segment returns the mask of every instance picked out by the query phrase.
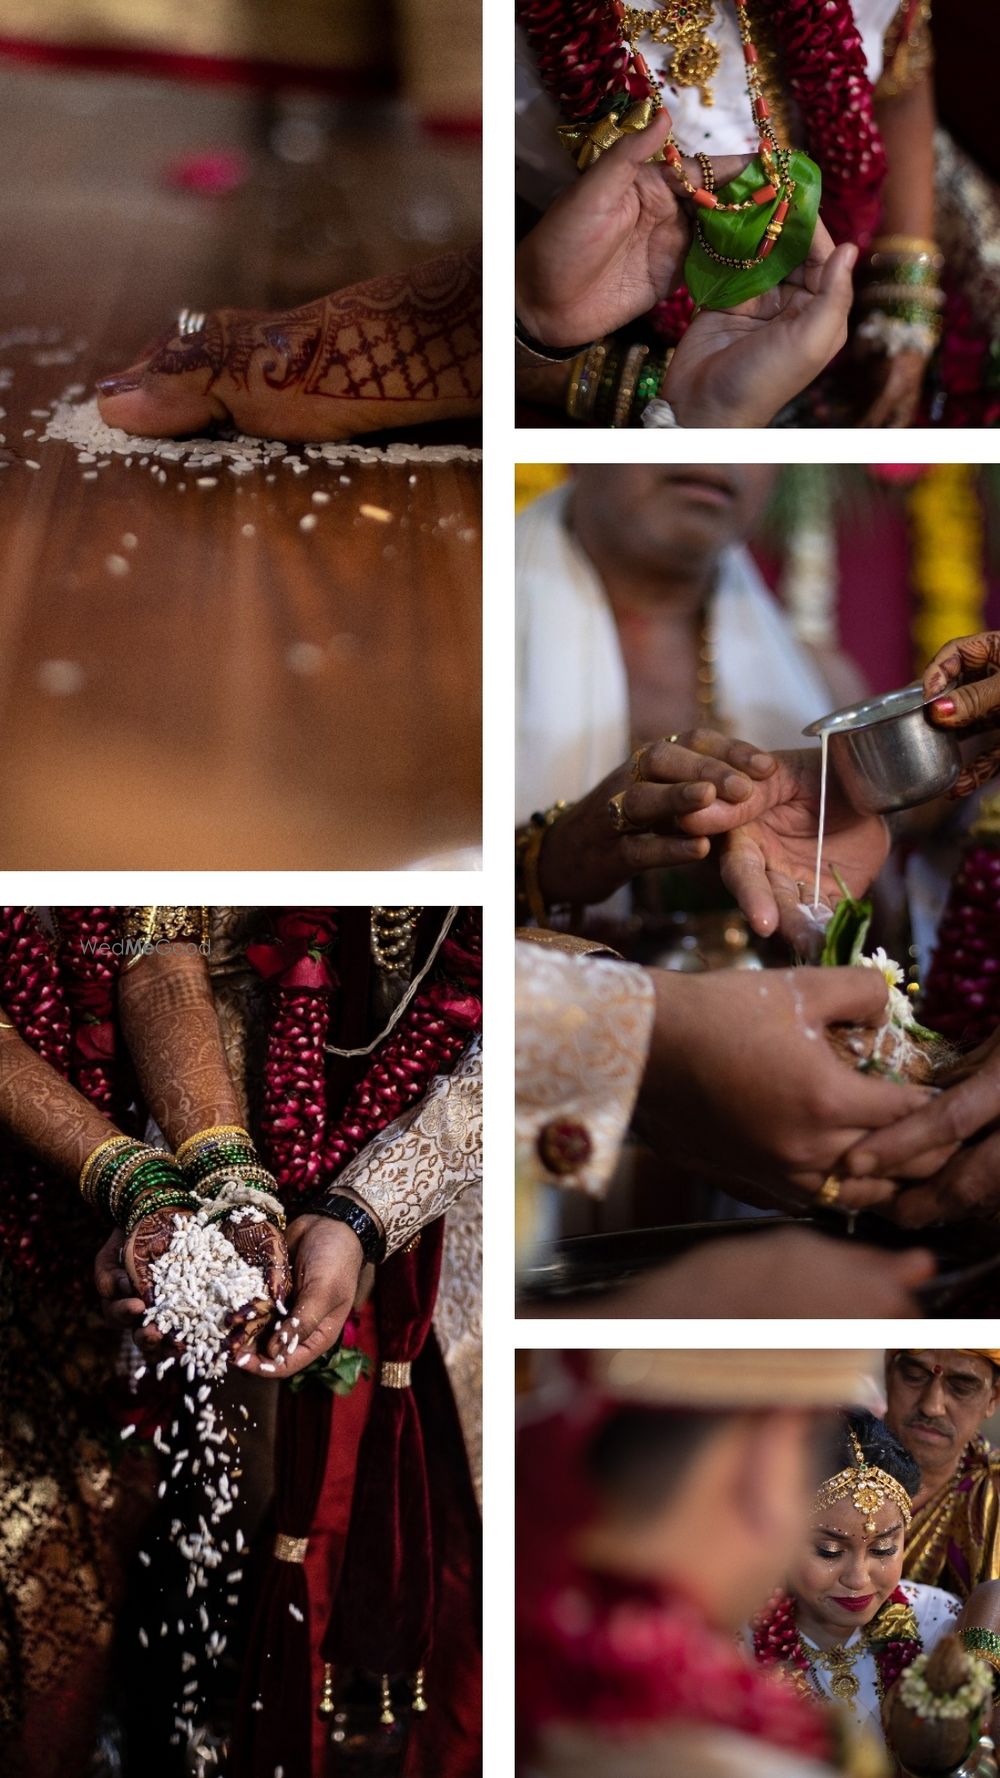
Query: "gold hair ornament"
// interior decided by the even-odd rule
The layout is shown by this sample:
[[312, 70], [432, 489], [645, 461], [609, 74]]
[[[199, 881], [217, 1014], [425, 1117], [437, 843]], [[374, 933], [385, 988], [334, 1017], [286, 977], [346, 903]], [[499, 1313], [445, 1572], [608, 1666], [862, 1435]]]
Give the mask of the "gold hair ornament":
[[890, 1501], [900, 1510], [905, 1528], [909, 1527], [912, 1517], [912, 1506], [910, 1498], [902, 1484], [887, 1472], [867, 1462], [856, 1434], [851, 1428], [850, 1437], [854, 1458], [853, 1464], [825, 1482], [818, 1491], [815, 1500], [814, 1517], [845, 1498], [850, 1498], [855, 1509], [863, 1519], [866, 1535], [873, 1535], [876, 1530], [876, 1515]]

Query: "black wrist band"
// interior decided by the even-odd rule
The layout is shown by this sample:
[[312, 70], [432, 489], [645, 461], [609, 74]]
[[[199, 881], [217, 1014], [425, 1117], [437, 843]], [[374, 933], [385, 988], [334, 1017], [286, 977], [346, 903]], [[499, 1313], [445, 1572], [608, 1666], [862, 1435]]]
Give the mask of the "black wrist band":
[[550, 346], [538, 341], [524, 329], [515, 312], [515, 341], [534, 357], [548, 363], [559, 363], [568, 362], [578, 356], [581, 351], [587, 350], [592, 342], [588, 342], [570, 347], [560, 347]]
[[386, 1239], [375, 1219], [358, 1203], [352, 1199], [335, 1193], [321, 1195], [311, 1200], [300, 1213], [320, 1215], [345, 1224], [356, 1234], [361, 1244], [364, 1259], [367, 1263], [376, 1264], [381, 1262], [385, 1255]]

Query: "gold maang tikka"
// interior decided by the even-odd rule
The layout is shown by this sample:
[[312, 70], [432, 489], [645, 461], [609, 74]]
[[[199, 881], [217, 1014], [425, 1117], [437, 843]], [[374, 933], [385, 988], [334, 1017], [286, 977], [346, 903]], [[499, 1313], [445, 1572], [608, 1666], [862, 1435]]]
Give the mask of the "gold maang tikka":
[[901, 1513], [905, 1529], [909, 1527], [912, 1517], [912, 1506], [910, 1498], [902, 1484], [888, 1473], [867, 1461], [857, 1436], [852, 1427], [849, 1434], [854, 1458], [852, 1465], [827, 1480], [816, 1493], [814, 1517], [842, 1499], [850, 1498], [855, 1509], [862, 1518], [866, 1535], [871, 1536], [876, 1532], [876, 1515], [890, 1500]]

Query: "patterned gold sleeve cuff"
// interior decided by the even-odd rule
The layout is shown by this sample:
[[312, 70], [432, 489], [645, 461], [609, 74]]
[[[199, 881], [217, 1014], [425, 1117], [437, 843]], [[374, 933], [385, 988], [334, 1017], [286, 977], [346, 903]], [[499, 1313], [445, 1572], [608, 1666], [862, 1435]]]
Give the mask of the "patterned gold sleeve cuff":
[[124, 969], [132, 969], [147, 955], [162, 945], [184, 942], [200, 945], [204, 949], [208, 947], [208, 907], [139, 907], [122, 909], [122, 928], [125, 956]]
[[518, 1178], [525, 1188], [557, 1185], [600, 1197], [606, 1192], [627, 1132], [647, 1060], [654, 1018], [654, 988], [648, 973], [640, 967], [596, 956], [568, 955], [559, 950], [521, 941], [515, 945], [516, 1019], [516, 1138]]
[[380, 1134], [336, 1178], [332, 1190], [352, 1196], [382, 1225], [386, 1239], [385, 1257], [407, 1245], [422, 1228], [445, 1213], [458, 1196], [480, 1181], [482, 1168], [482, 1043], [476, 1038], [450, 1075], [436, 1076], [422, 1100]]

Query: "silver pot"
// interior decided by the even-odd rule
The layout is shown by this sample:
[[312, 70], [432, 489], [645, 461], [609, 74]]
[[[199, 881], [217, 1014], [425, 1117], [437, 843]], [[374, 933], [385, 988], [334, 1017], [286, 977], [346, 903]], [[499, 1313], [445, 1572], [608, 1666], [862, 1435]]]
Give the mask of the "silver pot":
[[918, 682], [855, 706], [832, 712], [803, 729], [807, 737], [828, 736], [829, 760], [847, 797], [857, 810], [867, 813], [887, 813], [919, 805], [947, 792], [955, 784], [962, 767], [960, 744], [954, 732], [936, 727], [928, 718], [922, 685]]

